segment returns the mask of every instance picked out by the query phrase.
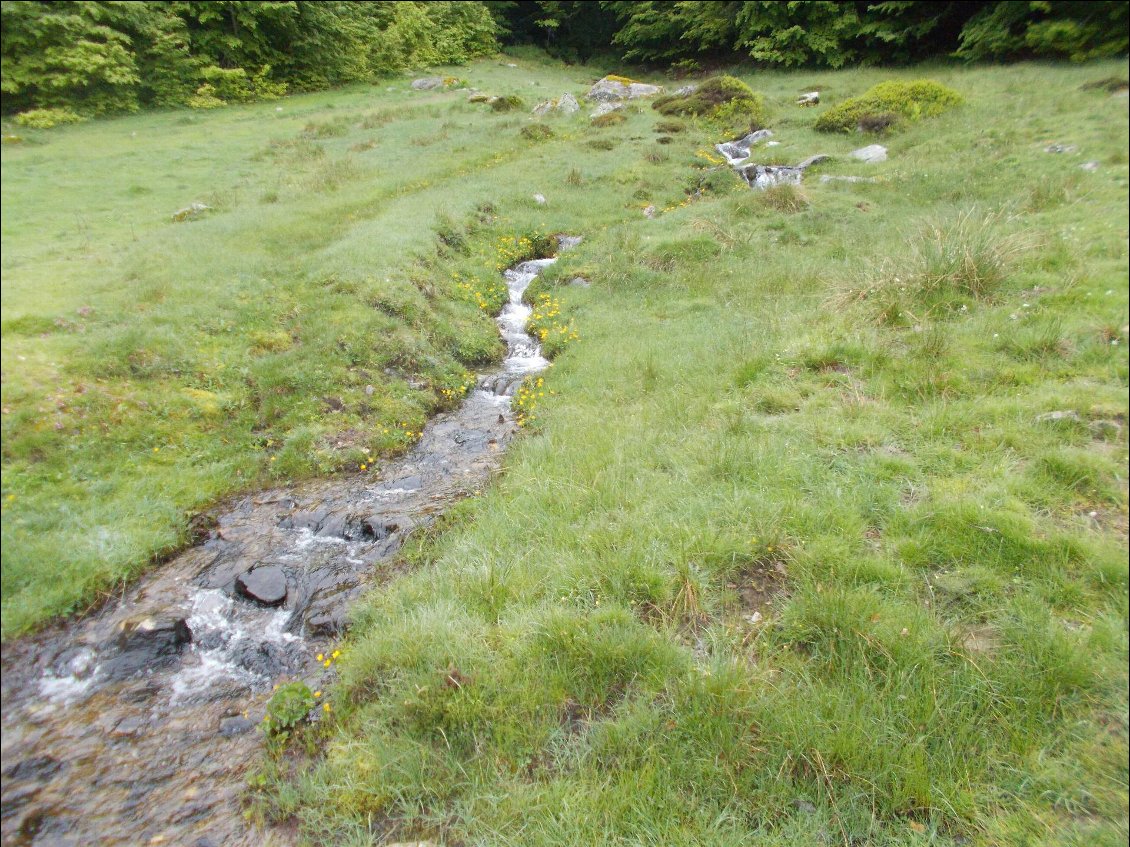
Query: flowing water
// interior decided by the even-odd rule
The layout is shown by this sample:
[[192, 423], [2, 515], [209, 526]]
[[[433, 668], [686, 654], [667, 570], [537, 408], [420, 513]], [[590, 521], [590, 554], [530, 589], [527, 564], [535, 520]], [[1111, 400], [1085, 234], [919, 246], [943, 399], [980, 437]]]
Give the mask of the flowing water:
[[[262, 739], [256, 727], [275, 682], [300, 677], [315, 686], [331, 681], [317, 654], [330, 651], [343, 629], [349, 607], [413, 529], [430, 523], [453, 501], [483, 487], [516, 429], [510, 409], [511, 396], [525, 377], [548, 366], [537, 341], [524, 331], [531, 309], [521, 301], [528, 284], [552, 259], [528, 261], [505, 273], [511, 297], [497, 321], [508, 351], [501, 370], [483, 377], [458, 409], [433, 419], [409, 454], [382, 467], [379, 475], [315, 482], [246, 496], [220, 515], [207, 540], [147, 575], [96, 614], [6, 645], [3, 652], [2, 837], [3, 845], [261, 845], [268, 835], [248, 828], [239, 809], [246, 771], [258, 754]], [[562, 250], [581, 239], [560, 237]]]

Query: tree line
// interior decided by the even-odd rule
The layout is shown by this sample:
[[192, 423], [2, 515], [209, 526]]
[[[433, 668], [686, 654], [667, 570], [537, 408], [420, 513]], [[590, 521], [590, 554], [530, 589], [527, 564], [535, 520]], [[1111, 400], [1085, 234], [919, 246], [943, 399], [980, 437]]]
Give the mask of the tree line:
[[1050, 58], [1075, 61], [1128, 52], [1128, 3], [1040, 0], [835, 2], [831, 0], [598, 0], [486, 0], [482, 2], [392, 2], [388, 0], [155, 0], [139, 3], [116, 0], [5, 0], [1, 4], [0, 84], [5, 115], [41, 109], [82, 116], [182, 105], [209, 107], [376, 79], [411, 68], [462, 63], [497, 51], [503, 45], [534, 44], [565, 60], [607, 59], [685, 71], [732, 62], [788, 67], [838, 67], [857, 64], [897, 64], [941, 57], [972, 61]]

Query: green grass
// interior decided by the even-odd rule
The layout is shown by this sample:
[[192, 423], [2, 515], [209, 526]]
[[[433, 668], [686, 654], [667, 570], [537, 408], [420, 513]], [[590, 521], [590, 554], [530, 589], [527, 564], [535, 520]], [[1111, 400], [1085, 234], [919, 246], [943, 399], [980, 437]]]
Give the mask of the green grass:
[[[332, 196], [286, 200], [360, 219], [325, 233], [288, 290], [294, 298], [356, 251], [396, 280], [390, 249], [435, 253], [435, 233], [458, 229], [479, 203], [491, 202], [510, 233], [576, 231], [587, 240], [537, 279], [531, 294], [547, 324], [570, 327], [500, 477], [484, 496], [466, 500], [403, 554], [398, 576], [365, 599], [344, 648], [331, 720], [306, 729], [300, 747], [320, 750], [310, 761], [268, 755], [256, 780], [254, 811], [275, 820], [294, 819], [309, 842], [346, 845], [424, 839], [450, 844], [1083, 845], [1124, 843], [1127, 835], [1127, 289], [1127, 101], [1081, 85], [1127, 72], [1123, 62], [1089, 66], [737, 74], [765, 96], [782, 162], [824, 151], [837, 157], [810, 172], [802, 191], [758, 196], [713, 162], [712, 135], [694, 121], [656, 156], [652, 110], [628, 110], [623, 125], [591, 129], [586, 118], [552, 121], [556, 137], [533, 144], [518, 136], [529, 117], [492, 115], [452, 94], [365, 93], [369, 109], [421, 108], [417, 123], [381, 127], [399, 139], [435, 138], [447, 120], [466, 152], [416, 150], [393, 176], [370, 170]], [[890, 161], [870, 167], [845, 158], [859, 137], [817, 135], [812, 125], [823, 110], [882, 81], [926, 75], [959, 91], [965, 104], [889, 139]], [[521, 78], [553, 97], [601, 74], [524, 59]], [[491, 62], [462, 71], [476, 88], [534, 98]], [[142, 238], [172, 238], [199, 226], [212, 245], [238, 208]], [[5, 380], [14, 379], [10, 356], [73, 336], [14, 336], [5, 328]], [[61, 130], [50, 145], [120, 126], [178, 119], [159, 116]], [[458, 272], [488, 274], [491, 258], [471, 247]], [[877, 183], [819, 183], [817, 173], [878, 176]], [[823, 106], [792, 107], [796, 91], [820, 89]], [[52, 317], [51, 308], [7, 312], [5, 321]], [[1043, 153], [1050, 142], [1078, 145], [1076, 156]], [[495, 243], [494, 223], [467, 242]], [[323, 114], [296, 117], [293, 134]]]

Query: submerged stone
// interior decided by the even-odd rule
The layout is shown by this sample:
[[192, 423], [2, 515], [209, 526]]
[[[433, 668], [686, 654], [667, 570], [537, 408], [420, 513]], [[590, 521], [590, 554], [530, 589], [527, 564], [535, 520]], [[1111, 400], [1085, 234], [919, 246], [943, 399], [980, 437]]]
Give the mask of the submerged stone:
[[285, 573], [278, 566], [260, 566], [247, 571], [236, 578], [236, 589], [243, 596], [269, 606], [281, 604], [287, 597], [287, 583]]

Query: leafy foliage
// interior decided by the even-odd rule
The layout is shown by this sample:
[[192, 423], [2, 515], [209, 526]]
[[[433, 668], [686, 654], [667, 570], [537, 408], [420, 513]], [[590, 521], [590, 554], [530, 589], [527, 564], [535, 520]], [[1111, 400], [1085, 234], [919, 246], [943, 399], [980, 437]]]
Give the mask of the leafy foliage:
[[891, 81], [878, 84], [859, 97], [849, 98], [821, 115], [814, 126], [818, 130], [828, 132], [853, 131], [860, 127], [875, 129], [888, 128], [899, 119], [914, 121], [924, 117], [933, 117], [961, 103], [962, 99], [958, 93], [936, 82], [927, 79], [908, 82]]
[[85, 116], [130, 111], [142, 105], [211, 107], [277, 97], [291, 90], [313, 90], [355, 81], [364, 81], [418, 66], [460, 63], [496, 51], [498, 27], [485, 5], [473, 2], [289, 2], [165, 2], [127, 3], [99, 0], [95, 2], [3, 3], [3, 106], [6, 112], [65, 107]]
[[307, 719], [309, 713], [316, 706], [316, 699], [313, 692], [304, 682], [296, 681], [281, 685], [276, 689], [267, 705], [263, 726], [266, 732], [273, 735], [289, 731]]

